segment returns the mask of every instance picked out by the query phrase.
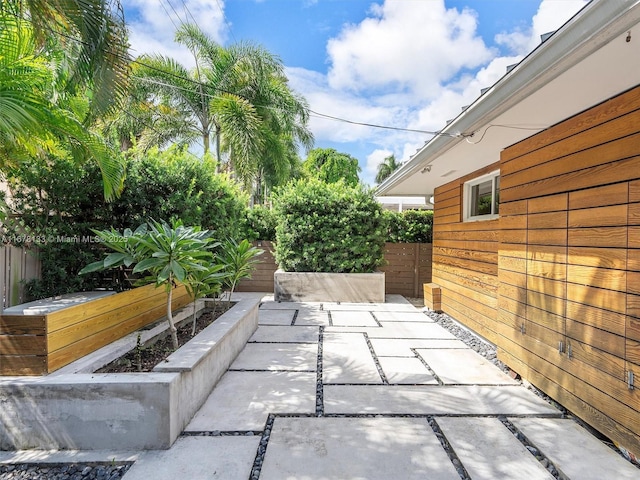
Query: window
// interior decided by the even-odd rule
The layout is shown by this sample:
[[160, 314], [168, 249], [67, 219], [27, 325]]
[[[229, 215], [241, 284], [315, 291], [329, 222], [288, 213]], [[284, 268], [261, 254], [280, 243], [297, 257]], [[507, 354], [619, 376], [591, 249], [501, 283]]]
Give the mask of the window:
[[499, 213], [499, 193], [500, 181], [499, 170], [465, 183], [464, 188], [464, 221], [484, 220], [497, 218]]

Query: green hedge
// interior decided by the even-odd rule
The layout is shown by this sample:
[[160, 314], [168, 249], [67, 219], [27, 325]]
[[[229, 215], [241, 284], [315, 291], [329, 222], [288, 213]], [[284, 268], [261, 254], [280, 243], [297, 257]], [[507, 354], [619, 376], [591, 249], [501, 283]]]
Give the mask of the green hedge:
[[384, 211], [384, 213], [387, 224], [387, 242], [394, 243], [432, 243], [433, 210], [408, 210], [403, 212]]
[[257, 205], [252, 208], [248, 208], [246, 211], [245, 227], [243, 236], [250, 241], [262, 240], [267, 241], [275, 241], [276, 233], [276, 229], [278, 221], [275, 212], [267, 207]]
[[37, 239], [42, 265], [42, 279], [29, 282], [26, 286], [29, 300], [100, 287], [120, 288], [124, 285], [122, 277], [95, 274], [80, 276], [76, 275], [84, 266], [102, 257], [101, 245], [90, 241], [94, 236], [93, 230], [134, 228], [149, 219], [177, 219], [215, 231], [216, 238], [241, 237], [245, 223], [247, 198], [236, 183], [224, 176], [216, 174], [214, 166], [180, 149], [170, 149], [164, 152], [153, 150], [144, 156], [129, 160], [124, 190], [121, 197], [110, 203], [104, 201], [100, 172], [93, 162], [80, 166], [70, 159], [59, 158], [48, 161], [31, 160], [8, 171], [7, 175], [14, 198], [12, 213], [17, 216], [1, 225], [6, 238], [20, 239], [29, 237]]
[[341, 182], [327, 184], [317, 180], [306, 180], [293, 183], [278, 192], [274, 199], [274, 207], [278, 220], [275, 252], [276, 260], [280, 267], [286, 271], [303, 272], [365, 273], [374, 271], [383, 263], [383, 252], [386, 233], [386, 226], [380, 204], [375, 199], [371, 191], [366, 191], [361, 186], [350, 187]]

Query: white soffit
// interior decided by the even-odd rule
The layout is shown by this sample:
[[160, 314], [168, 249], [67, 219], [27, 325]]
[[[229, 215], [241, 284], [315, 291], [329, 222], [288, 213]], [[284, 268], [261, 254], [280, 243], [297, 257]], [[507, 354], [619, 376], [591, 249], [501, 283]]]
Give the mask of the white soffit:
[[[475, 133], [472, 138], [435, 137], [408, 162], [377, 188], [378, 195], [431, 195], [436, 187], [499, 161], [502, 149], [640, 84], [640, 1], [594, 0], [552, 37], [524, 60], [458, 117], [444, 130], [450, 133]], [[557, 52], [555, 62], [532, 67], [538, 75], [529, 82], [524, 78], [521, 87], [507, 95], [508, 83], [512, 76], [531, 74], [531, 64], [548, 49], [551, 53], [556, 48], [568, 49], [566, 44], [575, 46], [569, 53]], [[624, 14], [608, 13], [613, 18], [606, 26], [594, 29], [593, 22], [601, 21], [603, 7], [615, 10], [614, 5]], [[488, 111], [483, 113], [485, 104], [490, 104]], [[631, 40], [627, 42], [628, 31], [631, 31]], [[581, 39], [573, 40], [570, 36], [577, 36]], [[425, 165], [432, 165], [426, 172]]]

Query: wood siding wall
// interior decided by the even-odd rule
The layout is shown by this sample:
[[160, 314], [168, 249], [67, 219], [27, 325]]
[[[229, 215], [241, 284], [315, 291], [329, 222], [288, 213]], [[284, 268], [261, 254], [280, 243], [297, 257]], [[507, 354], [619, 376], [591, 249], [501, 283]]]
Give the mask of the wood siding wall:
[[[417, 298], [423, 296], [423, 284], [431, 282], [431, 266], [432, 244], [386, 243], [384, 258], [387, 263], [379, 269], [385, 272], [385, 290], [387, 294], [397, 294]], [[261, 256], [251, 279], [245, 279], [238, 285], [238, 291], [253, 292], [273, 292], [273, 275], [277, 268], [273, 254], [273, 242], [263, 241], [258, 246], [266, 251]]]
[[[443, 309], [498, 345], [500, 359], [592, 426], [635, 454], [640, 454], [640, 392], [627, 386], [629, 371], [640, 377], [640, 86], [506, 149], [501, 156], [500, 220], [461, 224], [453, 193], [459, 192], [462, 179], [437, 189], [434, 223], [434, 282], [442, 286]], [[497, 255], [497, 272], [491, 273], [492, 261], [479, 261], [494, 258], [486, 254]]]
[[462, 222], [462, 194], [464, 182], [481, 175], [495, 171], [500, 166], [496, 163], [469, 176], [457, 179], [435, 190], [435, 202], [433, 236], [433, 282], [441, 287], [441, 308], [495, 344], [498, 333], [495, 324], [497, 316], [498, 264], [498, 220]]
[[[166, 293], [164, 288], [156, 288], [153, 284], [88, 302], [44, 315], [0, 315], [0, 375], [38, 375], [50, 373], [138, 329], [163, 317], [166, 312]], [[182, 307], [191, 301], [184, 286], [180, 286], [174, 290], [172, 305], [174, 310]]]

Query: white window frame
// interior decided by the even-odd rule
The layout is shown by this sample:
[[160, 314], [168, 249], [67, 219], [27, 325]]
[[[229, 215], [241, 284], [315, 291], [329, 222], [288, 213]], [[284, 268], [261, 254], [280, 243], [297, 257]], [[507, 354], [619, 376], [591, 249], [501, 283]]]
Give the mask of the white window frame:
[[[499, 218], [499, 213], [495, 211], [496, 183], [495, 179], [500, 176], [500, 171], [496, 170], [488, 174], [486, 174], [464, 183], [463, 196], [463, 221], [467, 222], [472, 221], [477, 221], [490, 220]], [[472, 196], [472, 188], [489, 180], [491, 181], [492, 189], [491, 195], [492, 199], [491, 204], [492, 213], [488, 214], [471, 216], [470, 213], [472, 210], [471, 206]]]

